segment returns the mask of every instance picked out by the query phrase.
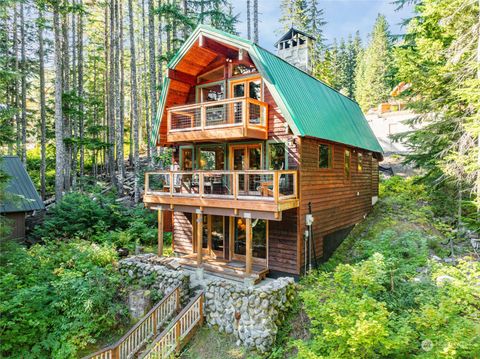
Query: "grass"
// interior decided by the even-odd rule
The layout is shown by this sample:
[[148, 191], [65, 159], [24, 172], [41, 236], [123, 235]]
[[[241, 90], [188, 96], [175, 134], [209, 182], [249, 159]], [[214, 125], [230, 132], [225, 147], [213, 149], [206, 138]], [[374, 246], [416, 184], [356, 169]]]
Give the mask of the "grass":
[[199, 328], [190, 342], [181, 353], [180, 358], [187, 359], [237, 359], [250, 358], [243, 348], [235, 346], [236, 339], [231, 335], [220, 333], [214, 329], [205, 326], [200, 328]]

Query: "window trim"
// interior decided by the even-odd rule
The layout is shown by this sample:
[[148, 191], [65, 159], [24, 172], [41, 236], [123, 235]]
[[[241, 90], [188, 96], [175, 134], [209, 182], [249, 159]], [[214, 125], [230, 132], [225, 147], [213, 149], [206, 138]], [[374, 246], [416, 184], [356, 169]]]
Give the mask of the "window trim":
[[358, 151], [357, 152], [357, 172], [363, 172], [363, 157], [364, 157], [362, 152]]
[[[352, 150], [348, 148], [344, 148], [344, 153], [343, 160], [344, 164], [343, 168], [344, 174], [343, 172], [344, 177], [348, 180], [350, 180], [352, 176], [352, 166], [351, 168], [352, 160]], [[347, 177], [346, 170], [346, 155], [347, 151], [349, 153], [348, 174], [348, 176]]]
[[[318, 146], [318, 153], [317, 166], [319, 170], [332, 170], [334, 167], [334, 160], [333, 162], [334, 156], [334, 145], [330, 143], [322, 142], [320, 142]], [[322, 145], [328, 147], [330, 156], [328, 160], [328, 167], [320, 167], [320, 150]]]

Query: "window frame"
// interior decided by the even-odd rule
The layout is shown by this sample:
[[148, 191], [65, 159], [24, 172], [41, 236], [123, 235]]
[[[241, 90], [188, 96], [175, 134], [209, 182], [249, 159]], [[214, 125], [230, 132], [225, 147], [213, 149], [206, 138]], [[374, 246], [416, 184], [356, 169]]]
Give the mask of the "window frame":
[[357, 172], [363, 172], [363, 153], [359, 151], [357, 153]]
[[[343, 155], [344, 160], [344, 164], [343, 168], [344, 172], [344, 177], [348, 180], [350, 180], [351, 179], [352, 171], [351, 165], [352, 161], [352, 150], [348, 148], [345, 148], [344, 151], [344, 157]], [[347, 161], [346, 163], [347, 151], [349, 155], [348, 156], [349, 159], [348, 164], [348, 176], [347, 173]]]
[[[318, 158], [317, 163], [318, 169], [323, 170], [332, 170], [334, 167], [333, 163], [334, 153], [334, 145], [329, 143], [321, 142], [318, 146]], [[329, 150], [328, 167], [320, 167], [321, 145], [322, 146], [327, 146]]]

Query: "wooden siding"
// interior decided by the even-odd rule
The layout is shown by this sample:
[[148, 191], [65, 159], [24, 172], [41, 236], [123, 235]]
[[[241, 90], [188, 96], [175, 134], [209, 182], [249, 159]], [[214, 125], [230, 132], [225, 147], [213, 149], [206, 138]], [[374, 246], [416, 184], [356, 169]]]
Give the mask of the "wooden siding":
[[193, 247], [192, 238], [193, 233], [192, 218], [192, 214], [188, 213], [178, 212], [174, 212], [173, 219], [174, 219], [173, 242], [173, 250], [178, 253], [188, 254], [193, 252]]
[[[372, 196], [376, 195], [374, 189], [378, 184], [378, 172], [375, 177], [377, 161], [370, 152], [338, 144], [330, 143], [333, 147], [333, 169], [318, 169], [318, 153], [320, 143], [329, 143], [323, 140], [308, 138], [302, 138], [300, 152], [301, 156], [300, 175], [300, 200], [298, 228], [299, 243], [298, 248], [299, 263], [298, 271], [302, 268], [304, 262], [303, 241], [300, 236], [306, 228], [305, 223], [305, 216], [308, 212], [308, 204], [311, 203], [314, 220], [313, 229], [316, 257], [320, 258], [323, 254], [323, 236], [353, 225], [361, 221], [372, 208]], [[346, 177], [344, 171], [344, 149], [350, 150], [351, 156], [350, 178]], [[358, 152], [363, 154], [362, 171], [358, 169]]]
[[297, 233], [298, 209], [290, 209], [282, 213], [282, 221], [269, 221], [268, 257], [268, 266], [270, 270], [285, 272], [293, 274], [297, 274], [297, 253], [296, 249], [297, 243]]

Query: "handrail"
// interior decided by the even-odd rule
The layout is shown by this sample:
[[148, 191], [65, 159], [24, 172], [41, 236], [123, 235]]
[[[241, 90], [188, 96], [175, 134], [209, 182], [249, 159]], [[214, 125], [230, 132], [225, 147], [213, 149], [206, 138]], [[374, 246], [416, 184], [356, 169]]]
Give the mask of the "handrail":
[[146, 350], [140, 358], [143, 359], [161, 359], [170, 357], [174, 352], [178, 353], [184, 344], [186, 344], [186, 340], [193, 332], [195, 328], [203, 323], [203, 301], [204, 303], [203, 291], [200, 291], [174, 319], [168, 327], [154, 340], [149, 349]]
[[[212, 197], [239, 200], [257, 200], [272, 201], [277, 204], [280, 200], [298, 199], [298, 172], [294, 170], [211, 170], [185, 171], [158, 171], [153, 171], [145, 172], [145, 194], [151, 194], [174, 197]], [[222, 180], [222, 193], [213, 193], [213, 187], [209, 186], [211, 193], [205, 191], [205, 184], [209, 183], [208, 178], [213, 176], [228, 176], [226, 180]], [[164, 175], [162, 186], [163, 190], [157, 191], [151, 189], [149, 175]], [[264, 176], [259, 179], [253, 178], [249, 176]], [[256, 183], [253, 188], [248, 186], [248, 184]], [[287, 180], [287, 176], [291, 176], [291, 180]], [[281, 192], [286, 189], [286, 192]]]
[[[170, 133], [190, 131], [196, 131], [208, 129], [216, 129], [234, 127], [243, 127], [247, 128], [251, 127], [259, 130], [266, 131], [268, 119], [268, 104], [264, 102], [244, 96], [244, 97], [229, 98], [223, 100], [203, 102], [199, 103], [175, 106], [167, 108], [167, 128]], [[220, 122], [215, 121], [209, 124], [207, 118], [208, 118], [207, 109], [221, 106], [223, 105], [233, 105], [225, 109]], [[249, 105], [254, 105], [259, 106], [259, 110], [258, 117], [251, 117], [250, 109]], [[184, 116], [183, 120], [187, 123], [178, 128], [178, 123], [173, 119], [174, 115]], [[234, 111], [234, 104], [241, 104], [241, 108], [238, 108], [238, 113]], [[238, 115], [238, 122], [229, 117]], [[258, 123], [251, 123], [252, 119], [258, 119]], [[192, 110], [192, 113], [187, 112]]]
[[121, 338], [117, 342], [83, 358], [84, 359], [131, 359], [151, 338], [156, 336], [158, 331], [180, 306], [180, 283], [150, 310], [142, 319], [138, 322]]

